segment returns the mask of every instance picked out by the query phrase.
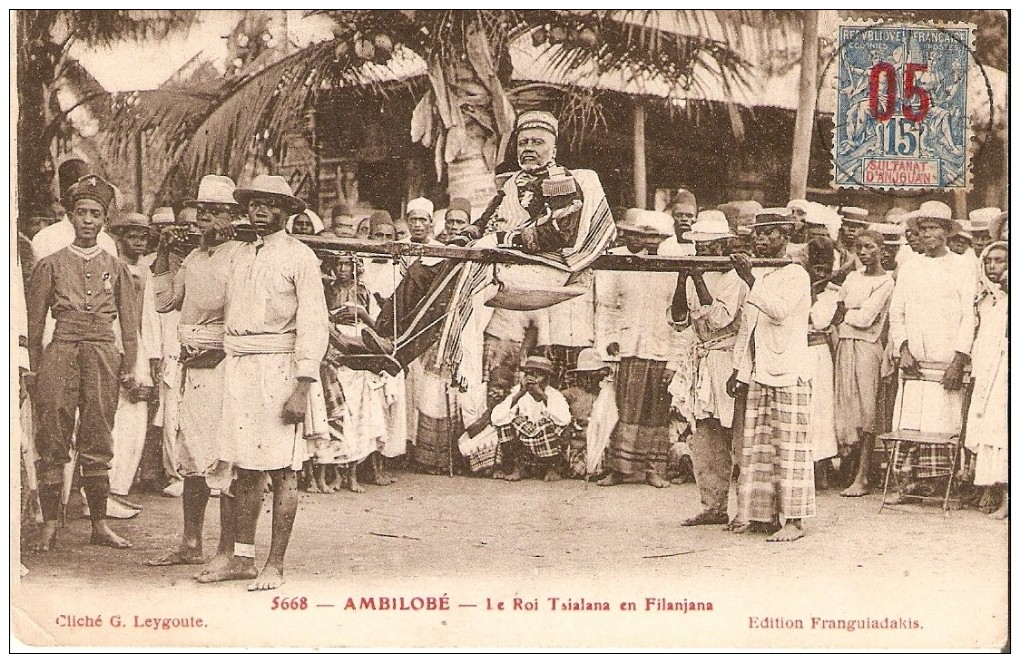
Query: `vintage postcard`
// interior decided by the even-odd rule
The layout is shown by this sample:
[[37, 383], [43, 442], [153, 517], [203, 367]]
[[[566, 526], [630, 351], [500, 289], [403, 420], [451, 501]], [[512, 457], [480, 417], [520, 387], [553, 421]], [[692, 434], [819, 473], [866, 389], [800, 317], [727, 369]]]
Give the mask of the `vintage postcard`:
[[11, 640], [13, 648], [382, 648], [957, 649], [1000, 651], [1009, 647], [1009, 14], [991, 10], [514, 10], [486, 9], [17, 10], [11, 13], [11, 382]]

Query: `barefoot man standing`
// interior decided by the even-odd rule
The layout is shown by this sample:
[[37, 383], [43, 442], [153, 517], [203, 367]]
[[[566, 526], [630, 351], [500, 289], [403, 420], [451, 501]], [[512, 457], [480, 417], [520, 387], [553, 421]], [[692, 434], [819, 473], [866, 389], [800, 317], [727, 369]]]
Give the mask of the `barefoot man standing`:
[[230, 465], [220, 460], [219, 431], [223, 401], [224, 352], [223, 347], [224, 314], [231, 260], [241, 243], [225, 240], [232, 219], [240, 215], [240, 207], [233, 198], [234, 182], [226, 176], [206, 175], [200, 182], [197, 199], [184, 204], [196, 207], [198, 228], [202, 231], [202, 245], [188, 255], [175, 272], [171, 266], [171, 250], [186, 237], [188, 227], [182, 225], [163, 231], [152, 268], [152, 280], [157, 312], [164, 313], [179, 310], [181, 316], [178, 332], [181, 349], [183, 392], [178, 405], [175, 470], [183, 477], [183, 504], [184, 522], [181, 543], [173, 550], [147, 563], [153, 566], [203, 564], [202, 537], [205, 512], [212, 488], [220, 491], [220, 541], [216, 556], [198, 576], [203, 576], [226, 567], [232, 561], [235, 535], [234, 500], [228, 491], [233, 477]]
[[[752, 274], [751, 260], [744, 254], [732, 254], [734, 269], [750, 289], [742, 310], [742, 320], [734, 347], [733, 372], [727, 384], [727, 394], [747, 393], [738, 492], [738, 521], [749, 520], [733, 527], [734, 532], [772, 531], [771, 525], [778, 521], [781, 528], [766, 540], [786, 543], [804, 537], [802, 519], [815, 516], [814, 467], [811, 439], [811, 382], [814, 365], [807, 341], [811, 296], [809, 275], [803, 267], [794, 263]], [[756, 216], [754, 227], [754, 252], [757, 257], [774, 258], [784, 257], [795, 223], [786, 208], [765, 209]]]
[[[254, 242], [242, 244], [233, 259], [227, 294], [224, 342], [225, 362], [222, 436], [226, 457], [237, 465], [237, 478], [233, 486], [237, 509], [234, 557], [226, 568], [199, 577], [200, 582], [255, 578], [248, 590], [270, 590], [283, 584], [283, 562], [296, 514], [298, 499], [296, 476], [308, 454], [304, 437], [329, 433], [319, 377], [319, 367], [327, 348], [329, 319], [317, 259], [312, 250], [283, 231], [288, 216], [302, 212], [305, 206], [281, 176], [257, 176], [250, 187], [235, 190], [234, 197], [246, 210], [258, 237]], [[268, 560], [261, 573], [256, 570], [254, 541], [267, 471], [272, 482], [273, 500], [272, 538]]]

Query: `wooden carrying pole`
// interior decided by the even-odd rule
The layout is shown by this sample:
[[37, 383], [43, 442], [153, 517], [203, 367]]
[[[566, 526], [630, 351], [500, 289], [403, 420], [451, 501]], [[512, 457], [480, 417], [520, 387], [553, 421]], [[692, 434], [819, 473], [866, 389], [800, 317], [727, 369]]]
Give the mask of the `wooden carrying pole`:
[[[544, 264], [539, 259], [514, 249], [477, 248], [422, 244], [403, 242], [385, 242], [318, 236], [299, 236], [300, 240], [318, 252], [351, 252], [392, 256], [431, 257], [488, 263]], [[727, 271], [733, 268], [730, 258], [719, 256], [665, 256], [605, 254], [594, 261], [590, 268], [603, 270], [665, 272], [694, 271]], [[751, 259], [754, 267], [778, 267], [792, 263], [787, 259]]]

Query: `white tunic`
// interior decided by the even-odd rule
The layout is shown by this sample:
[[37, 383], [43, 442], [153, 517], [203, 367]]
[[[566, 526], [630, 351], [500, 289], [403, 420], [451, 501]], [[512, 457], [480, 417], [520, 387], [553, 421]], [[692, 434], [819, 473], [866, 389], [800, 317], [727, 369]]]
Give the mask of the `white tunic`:
[[242, 468], [253, 470], [300, 469], [307, 453], [302, 437], [328, 433], [321, 387], [317, 382], [310, 386], [310, 400], [304, 426], [284, 423], [281, 418], [284, 405], [297, 386], [298, 378], [318, 380], [320, 364], [328, 345], [328, 314], [317, 258], [310, 248], [281, 230], [270, 235], [260, 242], [243, 244], [235, 255], [228, 284], [225, 324], [224, 347], [228, 355], [225, 362], [223, 423], [224, 442], [234, 447], [233, 462]]

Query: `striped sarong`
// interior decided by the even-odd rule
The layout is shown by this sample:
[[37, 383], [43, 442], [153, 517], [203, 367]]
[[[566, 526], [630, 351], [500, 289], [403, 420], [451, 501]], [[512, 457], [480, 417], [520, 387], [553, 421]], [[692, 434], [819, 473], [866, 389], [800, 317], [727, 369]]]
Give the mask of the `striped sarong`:
[[740, 479], [738, 485], [738, 514], [745, 520], [762, 522], [813, 517], [815, 513], [814, 463], [811, 445], [810, 421], [811, 382], [799, 382], [796, 386], [776, 387], [765, 386], [752, 381], [748, 392], [745, 411]]
[[669, 420], [670, 398], [663, 380], [666, 365], [665, 361], [658, 361], [629, 357], [621, 359], [616, 384], [616, 396], [619, 418], [610, 438], [609, 453], [609, 465], [611, 469], [624, 475], [632, 475], [652, 472], [665, 475], [669, 448]]

